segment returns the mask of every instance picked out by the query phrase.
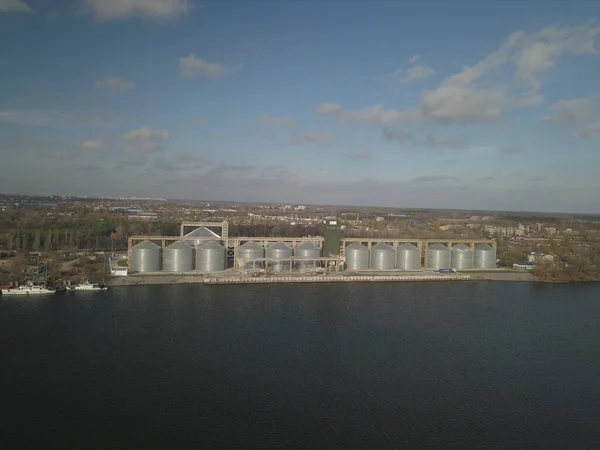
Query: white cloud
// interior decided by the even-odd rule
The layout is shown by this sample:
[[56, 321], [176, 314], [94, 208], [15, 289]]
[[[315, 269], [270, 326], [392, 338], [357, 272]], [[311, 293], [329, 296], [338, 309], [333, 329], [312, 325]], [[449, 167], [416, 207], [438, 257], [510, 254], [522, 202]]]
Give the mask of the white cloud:
[[22, 0], [0, 0], [0, 13], [17, 12], [33, 12], [32, 8], [26, 3]]
[[396, 128], [388, 127], [384, 127], [382, 131], [384, 137], [388, 140], [395, 140], [400, 142], [407, 141], [414, 141], [411, 133]]
[[113, 92], [117, 92], [133, 88], [135, 86], [133, 82], [121, 77], [108, 77], [94, 81], [94, 87], [98, 89], [106, 89]]
[[545, 121], [558, 124], [569, 125], [579, 124], [587, 122], [594, 117], [596, 110], [596, 104], [591, 100], [584, 98], [576, 98], [578, 99], [561, 100], [551, 105], [549, 108], [551, 115], [545, 118]]
[[505, 93], [504, 89], [478, 89], [449, 84], [445, 84], [435, 90], [424, 92], [421, 99], [421, 113], [425, 118], [442, 123], [466, 123], [492, 121], [501, 117]]
[[426, 143], [427, 146], [433, 148], [441, 148], [464, 149], [469, 145], [464, 140], [455, 138], [443, 138], [437, 137], [430, 135], [428, 135]]
[[294, 120], [292, 118], [286, 117], [271, 116], [271, 115], [265, 113], [260, 116], [260, 122], [264, 124], [278, 126], [290, 126], [294, 124]]
[[578, 136], [584, 138], [590, 138], [600, 136], [600, 122], [597, 122], [590, 125], [578, 133]]
[[543, 96], [536, 92], [531, 92], [523, 95], [515, 100], [514, 103], [516, 107], [524, 108], [529, 107], [537, 106], [543, 103]]
[[417, 64], [421, 59], [421, 55], [415, 55], [408, 59], [410, 67], [406, 68], [401, 68], [390, 74], [383, 76], [382, 79], [397, 83], [401, 83], [403, 84], [417, 81], [435, 74], [436, 72], [434, 69], [424, 64]]
[[600, 26], [595, 25], [595, 20], [591, 20], [580, 25], [569, 27], [546, 27], [538, 32], [523, 38], [522, 50], [518, 57], [516, 75], [517, 79], [528, 83], [535, 87], [540, 87], [539, 75], [554, 66], [560, 57], [566, 54], [596, 54], [595, 39], [600, 32]]
[[296, 137], [292, 140], [292, 144], [315, 144], [320, 146], [324, 146], [328, 145], [332, 142], [333, 138], [329, 133], [323, 132], [311, 132]]
[[316, 114], [321, 115], [335, 115], [340, 121], [356, 125], [385, 125], [401, 121], [414, 122], [419, 120], [419, 116], [418, 111], [412, 110], [403, 111], [392, 109], [385, 109], [380, 105], [376, 105], [356, 111], [344, 110], [340, 105], [334, 104], [322, 104], [316, 109]]
[[187, 57], [181, 57], [179, 61], [180, 72], [183, 77], [191, 78], [201, 76], [216, 79], [220, 78], [233, 71], [232, 70], [219, 63], [206, 61], [201, 58], [197, 57], [193, 54], [191, 54]]
[[106, 143], [102, 140], [87, 140], [79, 144], [79, 148], [82, 150], [103, 150], [107, 148]]
[[45, 126], [64, 122], [72, 118], [69, 115], [57, 112], [51, 111], [27, 110], [0, 110], [0, 122], [4, 121], [18, 124], [27, 125]]
[[173, 19], [187, 14], [192, 8], [192, 2], [189, 0], [82, 0], [83, 7], [92, 13], [97, 20], [102, 21], [119, 20], [131, 18], [138, 18], [146, 20], [162, 20]]
[[404, 69], [400, 69], [396, 71], [393, 75], [393, 79], [401, 83], [408, 83], [416, 81], [434, 75], [437, 71], [426, 65], [420, 64]]
[[402, 112], [394, 109], [385, 109], [380, 105], [375, 105], [371, 107], [356, 111], [343, 111], [340, 116], [341, 121], [358, 125], [376, 125], [387, 124], [399, 121], [402, 115]]
[[170, 136], [169, 132], [165, 131], [155, 130], [147, 126], [142, 126], [142, 127], [131, 131], [124, 135], [124, 138], [128, 140], [146, 140], [150, 141], [165, 140], [169, 138]]
[[317, 108], [316, 113], [318, 115], [333, 115], [342, 112], [342, 108], [341, 105], [332, 103], [323, 103]]
[[517, 106], [531, 106], [541, 103], [542, 99], [538, 91], [541, 87], [540, 77], [545, 71], [554, 66], [558, 59], [565, 54], [596, 54], [595, 39], [600, 32], [600, 26], [596, 26], [595, 21], [590, 21], [573, 27], [546, 27], [535, 33], [528, 34], [522, 31], [516, 32], [507, 37], [496, 50], [486, 56], [479, 62], [448, 78], [436, 89], [424, 92], [421, 101], [421, 111], [424, 118], [443, 123], [465, 123], [497, 120], [501, 117], [504, 104], [508, 101], [507, 96], [508, 90], [506, 86], [490, 87], [480, 87], [475, 84], [482, 76], [488, 75], [510, 63], [515, 65], [515, 78], [522, 83], [530, 85], [533, 89], [527, 96], [517, 101]]

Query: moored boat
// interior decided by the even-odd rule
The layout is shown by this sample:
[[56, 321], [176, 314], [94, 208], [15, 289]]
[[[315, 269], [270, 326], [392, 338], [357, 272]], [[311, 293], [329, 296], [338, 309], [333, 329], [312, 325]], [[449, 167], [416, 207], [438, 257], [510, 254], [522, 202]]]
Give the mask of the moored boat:
[[70, 291], [106, 291], [107, 287], [104, 285], [96, 283], [90, 283], [88, 279], [81, 281], [83, 282], [77, 285], [69, 286], [68, 289]]
[[30, 295], [51, 294], [55, 293], [57, 289], [47, 287], [43, 285], [36, 285], [31, 282], [29, 282], [24, 285], [14, 287], [6, 288], [1, 289], [2, 295]]

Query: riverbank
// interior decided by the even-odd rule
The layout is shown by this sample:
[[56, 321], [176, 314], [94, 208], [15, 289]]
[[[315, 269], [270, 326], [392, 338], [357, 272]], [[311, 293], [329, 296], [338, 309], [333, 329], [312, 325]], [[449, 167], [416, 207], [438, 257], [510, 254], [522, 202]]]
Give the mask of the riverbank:
[[537, 281], [530, 272], [510, 272], [502, 271], [478, 272], [466, 272], [446, 274], [432, 271], [398, 272], [388, 272], [384, 273], [370, 272], [363, 273], [349, 272], [333, 273], [326, 275], [308, 276], [300, 274], [286, 274], [270, 275], [266, 277], [257, 277], [245, 276], [235, 269], [230, 269], [206, 278], [200, 273], [168, 274], [159, 272], [152, 274], [133, 274], [126, 277], [111, 277], [107, 284], [113, 286], [146, 285], [173, 284], [219, 284], [264, 283], [290, 283], [297, 282], [301, 283], [346, 282], [387, 282], [464, 281], [474, 280], [479, 281], [523, 281], [528, 282]]

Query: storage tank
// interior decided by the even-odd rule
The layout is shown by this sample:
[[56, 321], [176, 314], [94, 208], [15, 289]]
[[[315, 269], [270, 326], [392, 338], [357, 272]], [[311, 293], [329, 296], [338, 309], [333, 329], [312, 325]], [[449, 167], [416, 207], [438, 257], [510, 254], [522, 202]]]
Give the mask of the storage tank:
[[157, 272], [161, 270], [162, 262], [162, 251], [161, 247], [148, 240], [146, 240], [132, 247], [131, 254], [131, 263], [132, 271], [137, 272]]
[[[264, 250], [261, 244], [257, 242], [247, 242], [238, 248], [238, 259], [245, 260], [257, 259], [264, 258]], [[246, 263], [245, 268], [264, 268], [264, 262], [258, 261], [259, 262]]]
[[194, 270], [194, 249], [183, 241], [177, 241], [166, 247], [164, 253], [164, 260], [163, 271], [168, 272], [186, 272]]
[[196, 258], [196, 270], [202, 273], [208, 273], [225, 270], [226, 268], [226, 249], [216, 241], [206, 241], [198, 247]]
[[417, 270], [421, 269], [421, 250], [417, 247], [412, 244], [408, 243], [404, 243], [398, 247], [397, 251], [397, 255], [396, 266], [398, 270]]
[[473, 269], [473, 258], [474, 254], [472, 249], [468, 246], [462, 243], [460, 243], [452, 247], [451, 256], [451, 268], [458, 269], [458, 270]]
[[446, 246], [440, 243], [432, 244], [428, 249], [428, 261], [427, 268], [436, 270], [441, 269], [446, 269], [451, 268], [451, 250]]
[[370, 257], [371, 269], [376, 270], [392, 270], [395, 268], [395, 264], [396, 256], [394, 248], [387, 244], [383, 243], [379, 243], [371, 248]]
[[[321, 256], [321, 249], [311, 242], [305, 242], [300, 244], [295, 248], [294, 253], [295, 258], [315, 258]], [[321, 265], [318, 261], [296, 261], [294, 266], [298, 269], [306, 269], [318, 267]]]
[[354, 270], [358, 271], [363, 270], [368, 270], [369, 266], [369, 249], [357, 242], [355, 242], [345, 247], [346, 270]]
[[276, 272], [287, 271], [291, 270], [290, 259], [293, 255], [293, 251], [291, 247], [282, 242], [279, 242], [269, 245], [266, 252], [266, 258], [280, 260], [282, 261], [267, 261], [267, 270], [271, 272]]
[[487, 244], [480, 244], [475, 247], [474, 254], [474, 268], [479, 269], [494, 269], [497, 267], [496, 260], [496, 248], [493, 247]]

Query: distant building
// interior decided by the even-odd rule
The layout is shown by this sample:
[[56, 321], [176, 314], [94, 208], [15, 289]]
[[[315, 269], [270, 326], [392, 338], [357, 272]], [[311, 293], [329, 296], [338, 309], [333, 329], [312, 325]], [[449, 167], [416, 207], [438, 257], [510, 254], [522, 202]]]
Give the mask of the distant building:
[[525, 270], [531, 270], [535, 269], [535, 264], [533, 264], [527, 261], [521, 261], [517, 263], [512, 264], [514, 269]]
[[118, 265], [119, 260], [124, 260], [122, 259], [118, 259], [110, 258], [108, 262], [109, 262], [109, 268], [111, 277], [112, 276], [127, 276], [128, 274], [128, 269], [127, 267], [123, 267]]
[[554, 261], [554, 256], [550, 254], [539, 253], [537, 252], [532, 252], [532, 253], [528, 255], [528, 260], [531, 264], [532, 263], [543, 261], [550, 261], [550, 262]]

